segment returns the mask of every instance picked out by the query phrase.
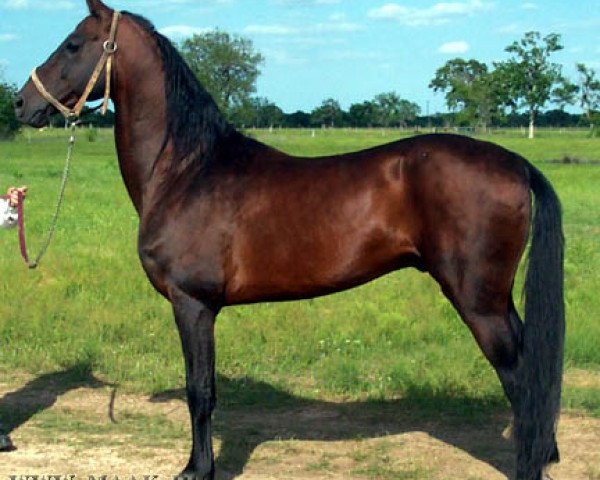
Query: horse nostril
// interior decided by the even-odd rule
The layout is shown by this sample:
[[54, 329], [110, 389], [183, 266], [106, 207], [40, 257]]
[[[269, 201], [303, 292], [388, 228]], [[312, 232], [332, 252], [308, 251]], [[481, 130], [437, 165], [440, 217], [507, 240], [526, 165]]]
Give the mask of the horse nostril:
[[17, 97], [14, 101], [14, 105], [15, 109], [22, 109], [22, 108], [24, 104], [24, 99], [23, 101], [22, 97]]

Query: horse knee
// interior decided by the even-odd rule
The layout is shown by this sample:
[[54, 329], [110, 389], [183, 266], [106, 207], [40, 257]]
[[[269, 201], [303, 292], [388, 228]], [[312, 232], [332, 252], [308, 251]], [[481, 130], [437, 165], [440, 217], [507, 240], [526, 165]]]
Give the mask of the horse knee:
[[213, 388], [212, 391], [202, 391], [197, 389], [192, 386], [188, 386], [187, 391], [187, 398], [190, 409], [194, 415], [200, 418], [206, 418], [211, 416], [216, 404], [216, 395]]

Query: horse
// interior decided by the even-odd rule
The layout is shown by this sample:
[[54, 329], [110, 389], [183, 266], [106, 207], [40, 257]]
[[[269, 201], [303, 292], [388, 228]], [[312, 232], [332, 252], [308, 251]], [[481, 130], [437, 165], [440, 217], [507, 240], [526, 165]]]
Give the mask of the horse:
[[[452, 134], [427, 134], [348, 154], [311, 158], [293, 157], [244, 135], [229, 124], [169, 40], [157, 32], [148, 20], [128, 12], [117, 13], [99, 0], [86, 0], [90, 12], [20, 90], [15, 99], [15, 112], [21, 122], [40, 128], [60, 107], [71, 116], [75, 105], [110, 95], [116, 113], [115, 140], [122, 179], [139, 217], [138, 251], [143, 269], [155, 289], [171, 303], [185, 358], [186, 392], [192, 428], [192, 449], [183, 474], [196, 479], [214, 479], [215, 470], [210, 419], [216, 403], [214, 325], [222, 307], [256, 302], [305, 299], [345, 290], [401, 268], [414, 267], [432, 276], [474, 336], [483, 353], [496, 372], [513, 411], [517, 480], [541, 480], [550, 464], [560, 459], [555, 435], [560, 407], [565, 322], [563, 286], [563, 239], [560, 201], [547, 178], [525, 158], [491, 143]], [[524, 323], [517, 312], [512, 294], [515, 275], [529, 240], [530, 244], [525, 285]]]

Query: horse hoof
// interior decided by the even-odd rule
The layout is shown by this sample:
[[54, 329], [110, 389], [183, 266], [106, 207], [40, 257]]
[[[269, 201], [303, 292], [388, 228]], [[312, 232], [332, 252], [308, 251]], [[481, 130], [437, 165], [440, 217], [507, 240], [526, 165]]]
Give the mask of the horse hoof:
[[15, 450], [16, 450], [9, 436], [8, 435], [0, 434], [0, 452], [9, 452]]
[[178, 475], [179, 476], [174, 477], [174, 480], [214, 480], [214, 474], [210, 473], [204, 476], [203, 476], [187, 468]]

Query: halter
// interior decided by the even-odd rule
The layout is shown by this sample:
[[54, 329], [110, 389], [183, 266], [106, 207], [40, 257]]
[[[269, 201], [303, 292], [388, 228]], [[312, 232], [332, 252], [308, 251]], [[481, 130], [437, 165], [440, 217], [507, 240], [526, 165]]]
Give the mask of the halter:
[[68, 121], [76, 120], [79, 116], [89, 96], [94, 88], [105, 65], [106, 65], [106, 76], [104, 98], [101, 111], [103, 115], [106, 113], [110, 94], [110, 90], [112, 63], [114, 54], [117, 50], [117, 45], [115, 41], [117, 26], [121, 13], [116, 10], [113, 14], [112, 22], [108, 40], [104, 42], [102, 55], [99, 60], [82, 95], [76, 105], [71, 109], [61, 103], [58, 99], [48, 92], [39, 78], [35, 68], [31, 74], [31, 79], [42, 97], [55, 107]]

